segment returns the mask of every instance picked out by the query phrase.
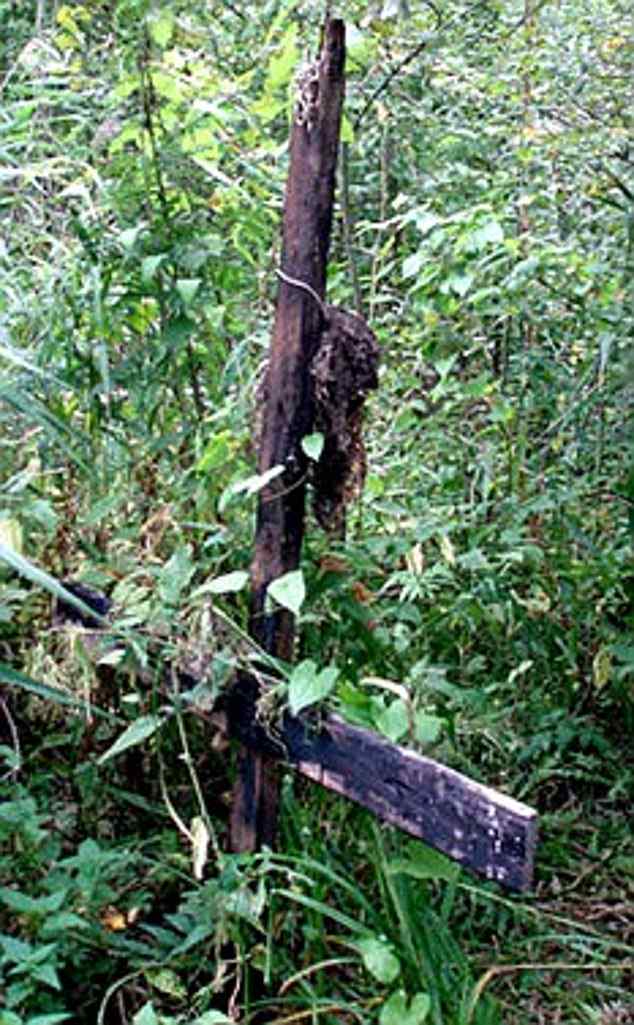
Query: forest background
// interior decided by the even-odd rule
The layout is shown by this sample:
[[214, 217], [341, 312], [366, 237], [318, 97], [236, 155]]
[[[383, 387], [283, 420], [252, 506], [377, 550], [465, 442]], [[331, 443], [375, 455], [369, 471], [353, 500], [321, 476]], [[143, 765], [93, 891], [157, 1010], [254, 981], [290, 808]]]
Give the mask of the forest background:
[[[236, 856], [224, 854], [232, 756], [190, 709], [214, 698], [253, 653], [244, 633], [257, 478], [254, 426], [258, 381], [271, 330], [295, 75], [318, 45], [323, 5], [293, 0], [258, 2], [0, 0], [0, 553], [0, 757], [0, 1024], [302, 1022], [421, 1023], [634, 1023], [634, 873], [631, 820], [634, 773], [634, 446], [632, 441], [634, 289], [634, 23], [630, 4], [616, 0], [346, 2], [348, 52], [344, 140], [328, 282], [328, 301], [363, 310], [382, 344], [380, 384], [365, 421], [369, 468], [363, 500], [350, 511], [345, 543], [309, 527], [300, 582], [285, 599], [297, 605], [304, 679], [344, 716], [445, 762], [538, 808], [541, 832], [534, 893], [516, 898], [470, 879], [448, 861], [308, 783], [285, 776], [278, 851]], [[96, 673], [90, 634], [57, 627], [50, 598], [68, 578], [107, 592], [114, 604], [117, 646], [106, 649]], [[153, 674], [160, 661], [185, 667], [202, 681], [192, 694], [158, 695]]]

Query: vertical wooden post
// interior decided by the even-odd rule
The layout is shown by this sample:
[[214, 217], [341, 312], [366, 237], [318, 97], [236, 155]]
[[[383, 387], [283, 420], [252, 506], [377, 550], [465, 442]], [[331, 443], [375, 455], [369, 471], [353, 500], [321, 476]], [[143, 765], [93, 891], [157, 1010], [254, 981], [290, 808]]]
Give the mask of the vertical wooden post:
[[[314, 298], [303, 289], [280, 282], [269, 359], [258, 468], [261, 474], [278, 465], [285, 471], [262, 490], [259, 500], [254, 555], [251, 567], [250, 635], [269, 653], [286, 661], [292, 660], [294, 648], [294, 619], [287, 610], [265, 611], [266, 588], [274, 580], [299, 566], [304, 527], [307, 461], [301, 448], [301, 439], [313, 429], [314, 409], [310, 365], [318, 345], [323, 316]], [[345, 28], [342, 20], [326, 21], [319, 59], [299, 74], [284, 211], [281, 265], [286, 275], [307, 284], [323, 299], [332, 220], [336, 169], [345, 81]], [[239, 777], [234, 791], [231, 821], [231, 846], [233, 850], [253, 850], [264, 844], [272, 846], [276, 829], [278, 792], [274, 760], [242, 748], [240, 756]], [[257, 696], [254, 680], [242, 682], [242, 699], [253, 703]]]

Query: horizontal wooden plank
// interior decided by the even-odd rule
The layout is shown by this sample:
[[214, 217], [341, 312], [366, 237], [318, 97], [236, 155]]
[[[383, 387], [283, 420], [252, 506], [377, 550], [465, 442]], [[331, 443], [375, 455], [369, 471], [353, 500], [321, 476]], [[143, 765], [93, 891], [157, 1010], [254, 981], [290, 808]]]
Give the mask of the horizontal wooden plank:
[[[383, 820], [420, 839], [483, 878], [492, 880], [508, 890], [527, 891], [532, 884], [538, 817], [535, 810], [432, 759], [399, 746], [366, 729], [350, 725], [332, 714], [318, 724], [309, 716], [295, 718], [285, 715], [279, 726], [273, 721], [265, 724], [258, 718], [256, 681], [249, 674], [240, 674], [228, 693], [222, 695], [213, 711], [200, 709], [200, 714], [222, 724], [229, 734], [254, 751], [283, 760], [303, 775], [372, 811]], [[108, 612], [108, 600], [86, 588], [68, 584], [81, 599], [104, 615]], [[88, 628], [95, 626], [73, 607], [58, 603], [56, 622], [77, 622]], [[190, 690], [197, 683], [191, 676], [176, 671], [183, 691]], [[165, 681], [172, 680], [171, 669], [165, 668]]]
[[253, 704], [254, 694], [252, 681], [243, 677], [238, 683], [227, 705], [229, 731], [246, 745], [284, 759], [301, 774], [367, 808], [383, 820], [420, 839], [482, 877], [511, 890], [527, 891], [532, 884], [538, 818], [535, 810], [432, 759], [399, 746], [366, 729], [350, 725], [331, 714], [317, 728], [308, 720], [286, 716], [277, 735], [272, 735], [270, 727], [258, 723]]

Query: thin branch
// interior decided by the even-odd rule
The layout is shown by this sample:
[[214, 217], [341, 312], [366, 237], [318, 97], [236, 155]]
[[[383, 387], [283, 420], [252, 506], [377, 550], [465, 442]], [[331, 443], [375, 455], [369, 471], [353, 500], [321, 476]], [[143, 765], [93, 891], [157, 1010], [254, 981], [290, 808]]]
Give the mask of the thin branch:
[[[0, 697], [0, 707], [3, 712], [7, 722], [13, 745], [14, 753], [19, 764], [21, 760], [21, 752], [18, 732], [14, 721], [11, 715], [6, 701]], [[2, 777], [2, 781], [12, 778], [16, 778], [20, 769], [20, 765], [18, 764], [12, 768]]]
[[400, 72], [426, 49], [431, 42], [437, 38], [436, 34], [426, 33], [421, 42], [400, 61], [375, 89], [371, 94], [354, 122], [354, 129], [356, 131], [374, 102], [388, 87], [393, 80]]

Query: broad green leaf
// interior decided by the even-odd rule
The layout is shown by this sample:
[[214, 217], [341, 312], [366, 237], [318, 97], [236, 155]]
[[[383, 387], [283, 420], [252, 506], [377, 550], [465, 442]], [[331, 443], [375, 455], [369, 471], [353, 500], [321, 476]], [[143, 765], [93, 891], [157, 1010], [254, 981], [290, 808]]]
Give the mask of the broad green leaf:
[[442, 292], [452, 291], [462, 297], [467, 293], [474, 280], [474, 276], [467, 272], [455, 273], [451, 275], [442, 283], [441, 288]]
[[352, 123], [346, 114], [342, 114], [340, 137], [342, 143], [353, 144], [355, 140], [355, 135]]
[[391, 741], [396, 743], [407, 734], [409, 727], [409, 722], [408, 711], [405, 702], [398, 698], [388, 705], [375, 719], [376, 726], [379, 731]]
[[494, 243], [498, 244], [504, 241], [504, 232], [500, 223], [496, 220], [489, 220], [475, 228], [466, 234], [464, 241], [463, 248], [468, 251], [473, 252], [478, 252], [485, 248], [487, 244]]
[[387, 941], [371, 936], [357, 941], [356, 945], [361, 955], [364, 966], [375, 979], [384, 984], [390, 984], [397, 978], [401, 970], [400, 963], [393, 950], [392, 946]]
[[266, 85], [266, 92], [270, 92], [289, 82], [298, 59], [298, 50], [296, 41], [297, 29], [296, 24], [291, 24], [285, 32], [278, 50], [272, 57], [267, 70]]
[[151, 73], [152, 84], [158, 95], [163, 97], [172, 102], [183, 101], [187, 98], [187, 87], [176, 77], [161, 70], [155, 69]]
[[126, 229], [120, 232], [119, 237], [120, 241], [126, 251], [131, 252], [140, 234], [145, 228], [145, 223], [141, 223], [133, 228]]
[[125, 495], [121, 492], [114, 492], [106, 497], [95, 502], [83, 518], [82, 522], [87, 526], [95, 526], [101, 522], [112, 512], [113, 512], [123, 505], [125, 501]]
[[184, 279], [178, 279], [176, 283], [176, 289], [181, 299], [185, 305], [191, 304], [201, 284], [201, 278]]
[[[0, 1014], [0, 1025], [25, 1025], [25, 1019], [13, 1014], [13, 1011], [2, 1011]], [[36, 1018], [31, 1018], [30, 1022], [38, 1021], [40, 1025], [55, 1025], [55, 1022], [42, 1022], [42, 1018], [53, 1018], [57, 1021], [68, 1021], [71, 1015], [59, 1014], [61, 1015], [40, 1015]]]
[[[125, 99], [132, 95], [136, 90], [140, 88], [141, 80], [139, 75], [136, 74], [132, 75], [124, 75], [113, 89], [113, 94], [114, 98]], [[135, 127], [130, 125], [130, 128]], [[125, 229], [128, 231], [131, 229]]]
[[186, 987], [176, 972], [167, 968], [159, 968], [145, 970], [145, 977], [152, 987], [169, 996], [177, 998], [181, 1000], [185, 999], [187, 994]]
[[214, 434], [208, 441], [202, 454], [196, 464], [197, 472], [204, 473], [217, 469], [227, 463], [233, 456], [235, 452], [235, 440], [233, 432], [225, 429]]
[[172, 37], [174, 29], [174, 18], [173, 13], [164, 7], [161, 11], [157, 12], [149, 19], [148, 26], [151, 37], [156, 44], [161, 47], [167, 46]]
[[421, 251], [419, 251], [410, 255], [403, 261], [402, 270], [402, 276], [405, 278], [416, 276], [425, 262], [426, 258], [426, 254]]
[[59, 522], [59, 518], [57, 513], [49, 501], [42, 499], [35, 499], [25, 506], [25, 514], [29, 517], [37, 521], [39, 524], [50, 532], [55, 530]]
[[23, 537], [21, 524], [16, 518], [0, 518], [0, 544], [21, 555], [23, 551]]
[[144, 284], [149, 284], [154, 278], [159, 268], [166, 258], [166, 254], [160, 254], [147, 257], [142, 261], [141, 274], [142, 280]]
[[191, 547], [183, 546], [174, 552], [166, 564], [162, 567], [158, 581], [161, 600], [167, 606], [174, 607], [178, 604], [182, 593], [195, 572], [196, 566], [192, 558]]
[[306, 436], [302, 439], [301, 446], [306, 456], [313, 461], [318, 461], [323, 451], [325, 439], [323, 433], [317, 432]]
[[335, 667], [327, 667], [318, 672], [315, 663], [311, 660], [304, 660], [295, 667], [290, 678], [288, 688], [288, 695], [289, 707], [292, 715], [296, 715], [305, 708], [322, 700], [331, 692], [339, 675], [339, 670]]
[[245, 571], [233, 571], [211, 580], [197, 589], [192, 597], [201, 595], [205, 593], [218, 594], [235, 593], [241, 591], [247, 584], [249, 580], [249, 574]]
[[141, 744], [155, 733], [163, 724], [165, 720], [160, 715], [150, 714], [138, 718], [124, 731], [104, 754], [98, 759], [98, 764], [102, 764], [131, 747]]
[[0, 934], [0, 944], [6, 958], [10, 961], [18, 964], [30, 960], [33, 953], [33, 948], [28, 942], [20, 940], [7, 934]]
[[196, 329], [196, 324], [191, 318], [183, 314], [171, 318], [167, 323], [161, 337], [170, 349], [174, 350], [183, 345], [194, 333]]
[[434, 744], [439, 740], [445, 725], [445, 720], [437, 716], [418, 711], [415, 715], [415, 738], [418, 743], [425, 745]]
[[409, 1004], [404, 991], [400, 990], [393, 993], [382, 1007], [379, 1017], [379, 1025], [421, 1025], [426, 1020], [431, 1009], [431, 1000], [428, 994], [422, 992], [416, 993]]
[[132, 1020], [133, 1025], [160, 1025], [160, 1021], [155, 1011], [151, 1002], [147, 1002], [134, 1016]]
[[60, 991], [62, 987], [55, 965], [44, 962], [34, 968], [30, 967], [29, 974], [36, 980], [43, 983], [53, 989]]
[[305, 584], [302, 570], [294, 570], [283, 575], [272, 582], [268, 585], [267, 592], [276, 602], [296, 615], [298, 615], [306, 596]]
[[[24, 1019], [11, 1011], [5, 1009], [5, 1010], [0, 1011], [0, 1025], [24, 1025]], [[38, 1016], [39, 1018], [44, 1017], [46, 1018], [53, 1017], [59, 1020], [67, 1020], [72, 1016], [68, 1014], [58, 1014], [60, 1015], [44, 1016]], [[32, 1017], [31, 1022], [35, 1021], [36, 1019]], [[40, 1021], [40, 1025], [45, 1025], [45, 1024]], [[49, 1025], [55, 1025], [52, 1021]]]
[[11, 771], [19, 769], [21, 765], [21, 757], [20, 752], [9, 747], [3, 744], [0, 744], [0, 756], [4, 761], [7, 769]]
[[17, 913], [30, 915], [37, 914], [48, 914], [59, 910], [66, 898], [66, 890], [63, 889], [51, 894], [35, 898], [28, 895], [19, 890], [14, 890], [7, 887], [0, 887], [0, 900], [4, 905]]
[[275, 96], [271, 94], [265, 94], [259, 99], [251, 104], [251, 111], [265, 124], [269, 123], [277, 117], [285, 108], [286, 104]]

